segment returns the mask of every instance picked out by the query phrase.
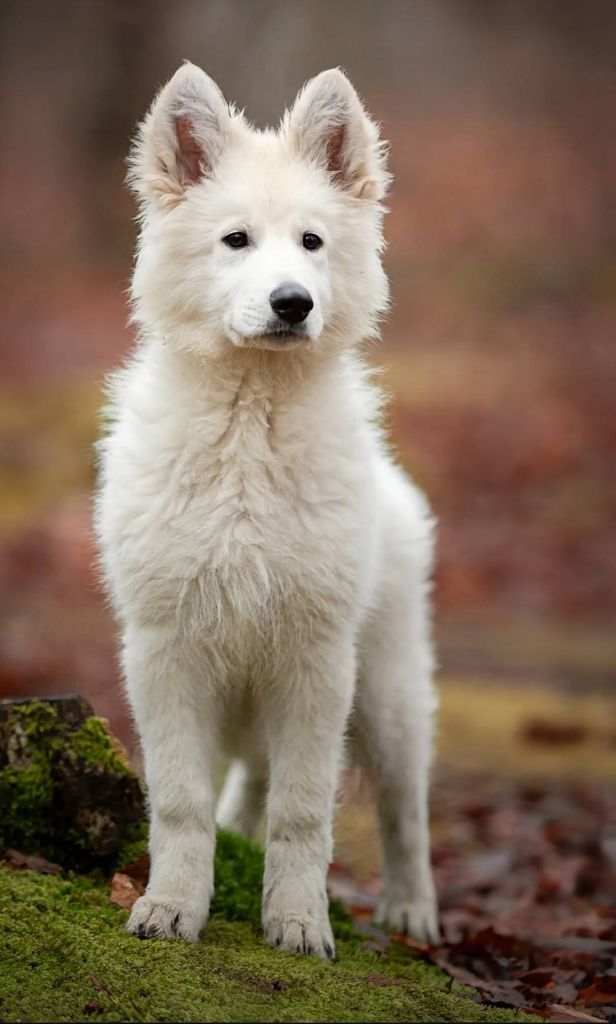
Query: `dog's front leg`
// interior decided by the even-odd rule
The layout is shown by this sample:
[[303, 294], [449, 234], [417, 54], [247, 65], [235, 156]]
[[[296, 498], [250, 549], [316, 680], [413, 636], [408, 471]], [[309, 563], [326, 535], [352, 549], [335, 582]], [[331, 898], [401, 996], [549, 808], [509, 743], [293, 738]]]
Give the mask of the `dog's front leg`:
[[332, 817], [341, 759], [345, 726], [351, 702], [355, 675], [355, 661], [352, 641], [346, 637], [298, 651], [292, 664], [267, 692], [265, 709], [270, 770], [263, 907], [263, 924], [266, 941], [285, 950], [312, 954], [326, 959], [334, 956], [334, 940], [329, 922], [326, 877], [332, 853]]
[[170, 630], [129, 628], [125, 636], [124, 657], [127, 688], [142, 743], [151, 815], [150, 830], [151, 873], [146, 893], [134, 904], [127, 929], [142, 938], [180, 938], [196, 941], [208, 915], [213, 883], [213, 859], [215, 840], [214, 811], [211, 767], [215, 729], [212, 688], [207, 686], [207, 672], [198, 673], [191, 649]]

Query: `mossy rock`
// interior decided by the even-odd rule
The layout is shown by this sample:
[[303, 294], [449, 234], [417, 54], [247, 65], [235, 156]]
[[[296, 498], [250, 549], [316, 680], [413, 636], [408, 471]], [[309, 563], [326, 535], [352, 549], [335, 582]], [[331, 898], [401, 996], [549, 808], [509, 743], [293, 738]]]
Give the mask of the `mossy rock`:
[[145, 803], [139, 782], [123, 759], [100, 719], [96, 718], [89, 704], [78, 696], [36, 701], [0, 701], [0, 850], [13, 847], [27, 853], [41, 853], [65, 867], [86, 871], [96, 866], [107, 870], [117, 862], [125, 845], [144, 832]]

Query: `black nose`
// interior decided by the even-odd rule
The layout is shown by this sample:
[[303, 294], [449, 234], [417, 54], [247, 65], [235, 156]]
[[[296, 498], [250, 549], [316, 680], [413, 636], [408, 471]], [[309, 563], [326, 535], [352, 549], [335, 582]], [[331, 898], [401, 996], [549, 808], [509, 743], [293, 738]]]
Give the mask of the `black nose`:
[[270, 293], [270, 304], [274, 312], [284, 321], [289, 324], [296, 324], [304, 321], [313, 307], [313, 301], [307, 289], [295, 282], [285, 282]]

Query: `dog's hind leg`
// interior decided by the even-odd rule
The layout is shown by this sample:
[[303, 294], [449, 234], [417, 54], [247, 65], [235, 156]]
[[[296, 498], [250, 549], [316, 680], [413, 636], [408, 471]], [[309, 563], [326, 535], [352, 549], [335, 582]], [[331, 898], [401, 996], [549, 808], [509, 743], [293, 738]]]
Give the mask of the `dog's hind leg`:
[[383, 861], [383, 889], [376, 919], [396, 931], [405, 932], [422, 941], [435, 942], [438, 937], [436, 900], [431, 868], [428, 814], [428, 789], [432, 744], [432, 720], [436, 702], [432, 682], [433, 661], [430, 637], [428, 600], [424, 576], [411, 557], [405, 558], [403, 553], [390, 577], [388, 591], [379, 611], [363, 633], [359, 693], [360, 733], [363, 737], [368, 761], [376, 768], [380, 783], [379, 808]]
[[216, 821], [219, 826], [251, 838], [255, 836], [264, 809], [265, 797], [265, 773], [261, 767], [238, 758], [231, 761], [218, 801], [216, 811]]

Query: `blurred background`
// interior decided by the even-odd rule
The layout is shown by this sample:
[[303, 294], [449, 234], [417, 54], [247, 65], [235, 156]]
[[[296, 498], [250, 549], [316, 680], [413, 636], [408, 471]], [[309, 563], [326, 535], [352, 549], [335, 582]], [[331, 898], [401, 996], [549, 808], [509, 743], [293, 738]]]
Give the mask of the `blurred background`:
[[[256, 123], [276, 122], [305, 79], [331, 65], [343, 65], [391, 141], [395, 179], [386, 226], [394, 305], [380, 344], [369, 351], [391, 396], [387, 417], [400, 459], [428, 494], [440, 522], [436, 597], [442, 707], [434, 801], [437, 833], [464, 844], [481, 818], [465, 810], [469, 793], [481, 793], [492, 809], [525, 800], [530, 778], [544, 796], [574, 782], [604, 794], [616, 774], [616, 407], [616, 75], [616, 5], [610, 0], [253, 0], [116, 0], [2, 0], [1, 11], [1, 218], [0, 481], [0, 691], [3, 696], [81, 691], [133, 751], [134, 740], [119, 686], [114, 627], [95, 579], [90, 514], [103, 377], [132, 347], [125, 297], [135, 240], [134, 207], [123, 183], [130, 136], [156, 90], [185, 57], [203, 66]], [[355, 798], [352, 784], [339, 825], [339, 855], [366, 877], [377, 868], [371, 806]]]

